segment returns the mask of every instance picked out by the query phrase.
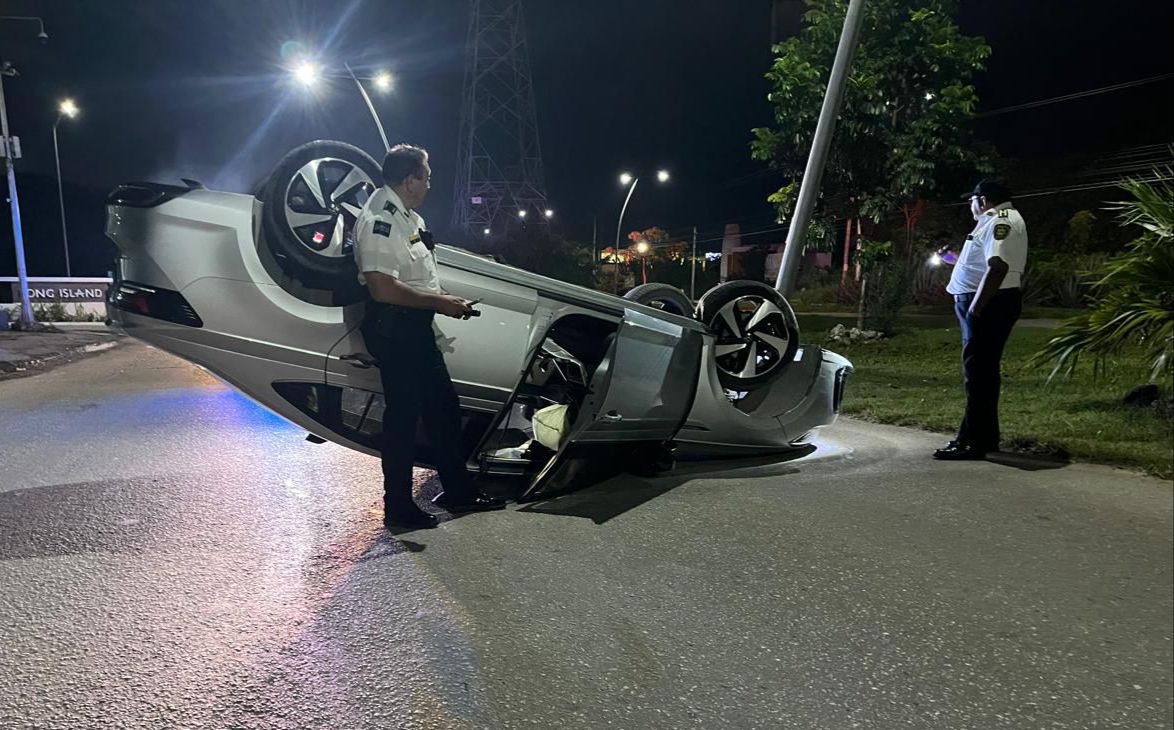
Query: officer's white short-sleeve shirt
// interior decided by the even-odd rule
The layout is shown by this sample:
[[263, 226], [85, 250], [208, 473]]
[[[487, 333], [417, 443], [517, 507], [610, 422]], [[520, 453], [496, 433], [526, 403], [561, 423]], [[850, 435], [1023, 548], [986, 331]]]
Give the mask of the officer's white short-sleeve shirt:
[[1009, 201], [983, 213], [965, 243], [953, 270], [947, 291], [952, 294], [972, 293], [976, 292], [988, 268], [988, 259], [997, 256], [1008, 264], [1008, 272], [999, 288], [1007, 289], [1020, 287], [1027, 257], [1028, 239], [1025, 222], [1020, 214]]
[[373, 193], [356, 219], [354, 253], [358, 270], [358, 281], [366, 287], [365, 272], [379, 272], [393, 277], [405, 284], [424, 292], [441, 293], [434, 252], [429, 250], [422, 239], [421, 232], [425, 227], [424, 220], [416, 212], [407, 210], [398, 195], [385, 185]]

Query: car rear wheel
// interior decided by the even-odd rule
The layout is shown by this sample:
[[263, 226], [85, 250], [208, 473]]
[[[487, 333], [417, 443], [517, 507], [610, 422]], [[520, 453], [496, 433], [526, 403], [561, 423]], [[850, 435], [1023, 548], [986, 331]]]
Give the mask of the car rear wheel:
[[793, 361], [799, 345], [799, 333], [796, 319], [792, 309], [782, 294], [765, 283], [754, 281], [732, 281], [715, 287], [701, 297], [698, 307], [699, 317], [716, 336], [714, 348], [715, 365], [722, 385], [734, 391], [747, 391], [766, 385], [780, 376]]
[[692, 301], [682, 290], [664, 283], [648, 283], [634, 287], [623, 296], [627, 299], [671, 313], [691, 318], [694, 314], [694, 305]]
[[381, 177], [380, 167], [373, 158], [359, 148], [337, 141], [319, 140], [295, 148], [280, 161], [262, 191], [264, 239], [275, 259], [287, 275], [308, 287], [336, 290], [348, 290], [356, 286], [356, 270], [352, 253], [355, 221]]

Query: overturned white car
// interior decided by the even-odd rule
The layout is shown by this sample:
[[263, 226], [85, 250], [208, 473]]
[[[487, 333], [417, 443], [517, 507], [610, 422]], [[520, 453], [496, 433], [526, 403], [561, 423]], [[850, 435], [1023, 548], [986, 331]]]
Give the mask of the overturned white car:
[[[443, 286], [458, 297], [481, 301], [479, 319], [437, 319], [436, 330], [461, 402], [469, 469], [522, 477], [521, 500], [609, 477], [643, 460], [665, 461], [666, 447], [694, 457], [746, 456], [791, 450], [803, 444], [813, 430], [835, 420], [851, 365], [846, 359], [813, 345], [800, 346], [794, 313], [779, 292], [761, 282], [732, 281], [708, 291], [695, 306], [682, 292], [663, 285], [640, 286], [622, 298], [549, 279], [453, 247], [436, 247]], [[256, 196], [210, 191], [189, 180], [183, 186], [137, 183], [118, 186], [108, 198], [107, 233], [120, 251], [109, 303], [112, 323], [134, 337], [201, 365], [313, 435], [375, 455], [384, 407], [376, 363], [365, 350], [359, 328], [366, 296], [356, 281], [350, 235], [355, 218], [380, 177], [378, 164], [361, 150], [341, 142], [319, 141], [294, 149], [282, 160]], [[533, 439], [535, 414], [551, 413], [554, 405], [562, 421], [555, 438]], [[429, 464], [429, 447], [421, 435], [419, 463]]]

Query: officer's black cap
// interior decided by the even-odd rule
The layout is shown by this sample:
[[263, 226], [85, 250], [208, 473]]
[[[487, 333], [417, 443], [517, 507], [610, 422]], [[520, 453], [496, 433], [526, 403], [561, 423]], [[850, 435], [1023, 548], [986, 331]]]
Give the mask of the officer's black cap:
[[1009, 201], [1012, 197], [1012, 191], [1006, 184], [999, 180], [987, 178], [980, 181], [973, 190], [961, 196], [964, 199], [968, 199], [974, 196], [982, 196], [990, 200], [1000, 202]]

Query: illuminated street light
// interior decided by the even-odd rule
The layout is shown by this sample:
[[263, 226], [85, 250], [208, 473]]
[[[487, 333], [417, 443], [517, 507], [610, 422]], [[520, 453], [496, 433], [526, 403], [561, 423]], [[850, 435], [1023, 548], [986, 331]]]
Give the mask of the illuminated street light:
[[637, 254], [640, 256], [641, 272], [641, 284], [647, 284], [647, 254], [650, 252], [651, 248], [647, 241], [641, 240], [635, 246]]
[[78, 115], [80, 111], [73, 99], [68, 98], [61, 101], [58, 108], [60, 114], [71, 119], [75, 118]]
[[385, 93], [391, 90], [393, 85], [393, 77], [388, 71], [380, 71], [373, 77], [372, 82], [377, 90]]
[[524, 209], [518, 211], [518, 216], [521, 220], [522, 219], [526, 218], [528, 212]]
[[619, 176], [619, 180], [622, 185], [626, 186], [632, 182], [633, 177], [630, 173], [624, 172]]
[[544, 216], [548, 219], [552, 218], [555, 212], [551, 209], [546, 209], [544, 212]]
[[[308, 58], [303, 58], [288, 68], [293, 81], [311, 95], [315, 95], [318, 88], [329, 75], [320, 63]], [[367, 91], [349, 64], [344, 61], [342, 65], [355, 85], [367, 107], [386, 149], [391, 149], [383, 125]], [[375, 76], [368, 79], [380, 93], [390, 92], [394, 85], [394, 79], [388, 71], [381, 70]], [[346, 78], [336, 73], [329, 73], [330, 78]]]
[[491, 234], [491, 230], [490, 228], [486, 228], [482, 231], [485, 236], [489, 236]]
[[295, 81], [307, 88], [311, 88], [315, 86], [320, 82], [322, 74], [320, 66], [312, 61], [308, 60], [302, 60], [293, 67], [291, 72]]
[[662, 183], [667, 182], [670, 178], [670, 173], [666, 170], [659, 170], [657, 173], [657, 177], [658, 181]]

